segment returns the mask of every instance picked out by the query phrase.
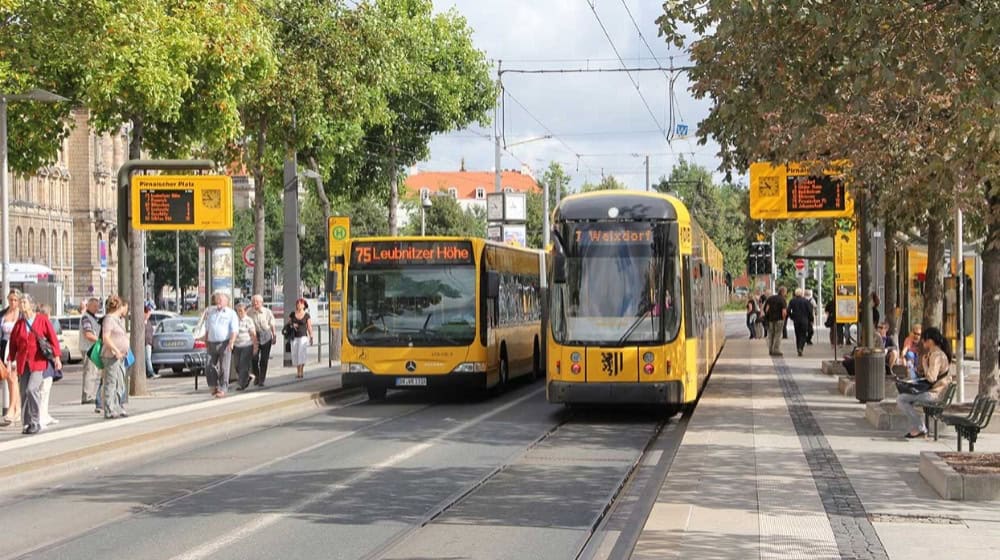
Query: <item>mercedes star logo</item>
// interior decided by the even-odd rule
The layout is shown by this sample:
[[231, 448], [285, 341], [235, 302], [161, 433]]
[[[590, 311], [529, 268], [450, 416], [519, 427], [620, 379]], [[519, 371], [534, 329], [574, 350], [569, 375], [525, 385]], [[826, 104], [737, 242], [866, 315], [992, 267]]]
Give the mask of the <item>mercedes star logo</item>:
[[413, 361], [407, 361], [405, 365], [405, 369], [409, 372], [413, 372], [415, 371], [417, 366], [415, 362]]

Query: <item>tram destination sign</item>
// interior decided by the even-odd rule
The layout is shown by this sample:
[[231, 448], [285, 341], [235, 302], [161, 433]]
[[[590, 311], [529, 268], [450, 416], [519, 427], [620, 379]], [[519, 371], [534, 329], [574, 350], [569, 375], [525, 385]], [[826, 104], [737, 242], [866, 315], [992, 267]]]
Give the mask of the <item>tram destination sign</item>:
[[838, 170], [828, 170], [822, 175], [811, 174], [809, 168], [803, 164], [793, 164], [773, 166], [767, 163], [755, 163], [750, 166], [750, 216], [754, 219], [842, 218], [853, 215], [853, 201], [847, 191], [844, 179]]
[[233, 225], [232, 181], [229, 176], [133, 176], [131, 184], [132, 227], [139, 230], [167, 231], [190, 230], [202, 231], [231, 229]]
[[459, 241], [421, 241], [407, 242], [385, 241], [374, 241], [370, 242], [354, 242], [351, 247], [351, 264], [355, 266], [388, 267], [412, 265], [474, 264], [474, 254], [471, 242]]

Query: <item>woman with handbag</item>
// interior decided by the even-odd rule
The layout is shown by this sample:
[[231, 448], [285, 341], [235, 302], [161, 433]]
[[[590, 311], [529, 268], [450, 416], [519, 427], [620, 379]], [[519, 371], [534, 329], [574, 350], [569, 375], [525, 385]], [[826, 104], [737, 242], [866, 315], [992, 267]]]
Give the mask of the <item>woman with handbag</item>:
[[313, 340], [312, 324], [307, 302], [302, 297], [295, 301], [295, 310], [289, 314], [288, 322], [283, 328], [283, 335], [287, 338], [292, 337], [291, 348], [292, 363], [297, 369], [296, 379], [302, 379], [304, 375], [304, 367], [307, 360], [307, 351]]
[[21, 315], [21, 292], [12, 289], [7, 297], [8, 306], [0, 312], [0, 358], [3, 362], [4, 368], [0, 369], [0, 375], [6, 384], [9, 397], [9, 405], [7, 413], [0, 421], [0, 426], [5, 427], [20, 421], [21, 407], [20, 391], [17, 372], [8, 368], [13, 356], [9, 352], [9, 341], [14, 327]]
[[23, 434], [36, 434], [41, 431], [41, 393], [45, 372], [51, 368], [62, 370], [59, 342], [52, 324], [45, 315], [35, 313], [35, 302], [30, 295], [24, 294], [21, 299], [21, 317], [12, 330], [9, 350], [17, 367], [16, 371], [18, 375], [23, 377], [19, 383], [21, 391]]
[[910, 439], [926, 436], [927, 428], [924, 424], [924, 415], [915, 409], [913, 405], [932, 404], [938, 401], [941, 395], [950, 383], [950, 364], [952, 357], [950, 345], [939, 329], [932, 327], [923, 330], [920, 339], [923, 350], [919, 363], [918, 372], [921, 376], [915, 383], [897, 382], [900, 394], [897, 398], [898, 409], [907, 416], [911, 428], [905, 437]]
[[129, 353], [129, 336], [125, 327], [124, 318], [128, 311], [128, 302], [117, 296], [112, 296], [107, 303], [107, 312], [102, 322], [101, 348], [100, 355], [104, 365], [102, 377], [103, 403], [103, 411], [105, 419], [111, 419], [128, 416], [123, 406], [121, 391], [125, 387], [126, 363], [126, 358]]

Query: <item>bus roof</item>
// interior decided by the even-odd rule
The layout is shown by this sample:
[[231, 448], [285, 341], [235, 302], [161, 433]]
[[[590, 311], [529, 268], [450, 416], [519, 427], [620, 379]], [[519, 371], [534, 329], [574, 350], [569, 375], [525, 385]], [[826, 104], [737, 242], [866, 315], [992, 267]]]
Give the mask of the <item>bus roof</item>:
[[[659, 193], [654, 193], [626, 190], [606, 190], [577, 194], [566, 197], [560, 203], [555, 212], [555, 220], [605, 220], [611, 218], [621, 220], [677, 220], [679, 201], [673, 197]], [[618, 215], [609, 216], [609, 207], [612, 203], [618, 210]]]

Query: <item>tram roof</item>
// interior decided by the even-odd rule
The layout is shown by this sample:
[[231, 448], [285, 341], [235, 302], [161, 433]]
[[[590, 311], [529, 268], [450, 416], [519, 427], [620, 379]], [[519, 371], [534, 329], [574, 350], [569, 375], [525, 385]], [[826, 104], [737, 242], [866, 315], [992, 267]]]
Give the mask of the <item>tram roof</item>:
[[[675, 202], [671, 197], [662, 194], [620, 190], [611, 190], [607, 191], [597, 191], [568, 196], [561, 201], [555, 213], [555, 219], [574, 220], [604, 220], [611, 218], [622, 220], [678, 220], [678, 214]], [[611, 216], [608, 211], [612, 208], [617, 208], [617, 215]]]

